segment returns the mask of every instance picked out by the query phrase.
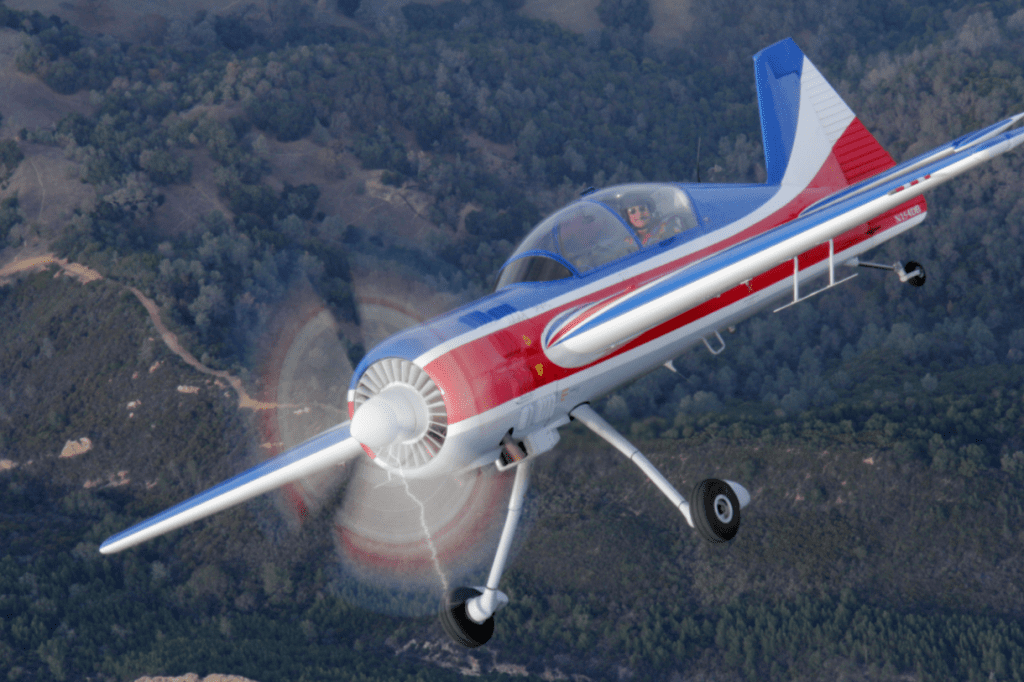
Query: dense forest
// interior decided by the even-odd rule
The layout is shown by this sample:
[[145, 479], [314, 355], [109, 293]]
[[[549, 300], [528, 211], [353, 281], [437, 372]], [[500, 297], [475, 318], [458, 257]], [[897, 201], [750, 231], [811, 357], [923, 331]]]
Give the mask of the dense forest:
[[[203, 363], [251, 376], [255, 339], [293, 282], [306, 281], [340, 321], [358, 324], [352, 274], [364, 262], [402, 271], [436, 289], [471, 297], [492, 288], [500, 265], [533, 223], [586, 188], [640, 180], [697, 180], [697, 139], [703, 181], [761, 182], [764, 166], [749, 54], [791, 34], [898, 161], [1020, 110], [1024, 97], [1024, 13], [1019, 2], [719, 3], [695, 13], [689, 39], [663, 45], [644, 38], [655, 16], [645, 0], [600, 0], [601, 33], [578, 35], [524, 16], [515, 0], [376, 7], [338, 1], [345, 26], [314, 25], [301, 2], [271, 25], [239, 14], [199, 14], [156, 41], [122, 41], [86, 33], [62, 18], [0, 7], [0, 26], [25, 36], [16, 67], [62, 95], [86, 92], [92, 109], [0, 141], [0, 189], [24, 159], [24, 144], [61, 150], [97, 199], [70, 217], [52, 248], [103, 273], [108, 281], [80, 285], [45, 271], [0, 292], [0, 459], [17, 465], [0, 470], [0, 666], [10, 680], [129, 680], [147, 673], [231, 672], [257, 680], [448, 679], [473, 660], [493, 679], [558, 672], [598, 679], [934, 679], [1007, 680], [1024, 678], [1024, 572], [1018, 566], [1024, 520], [1024, 297], [1022, 154], [1007, 156], [929, 195], [929, 221], [871, 258], [925, 262], [930, 281], [919, 291], [870, 272], [815, 301], [739, 325], [720, 358], [696, 349], [676, 360], [679, 375], [660, 370], [604, 399], [599, 407], [674, 481], [705, 471], [750, 483], [756, 498], [737, 540], [726, 547], [706, 547], [643, 485], [583, 433], [570, 428], [559, 451], [537, 466], [531, 533], [506, 579], [512, 604], [500, 614], [491, 652], [473, 659], [447, 649], [434, 621], [378, 615], [345, 601], [327, 532], [269, 533], [270, 504], [262, 500], [124, 555], [101, 557], [95, 548], [109, 534], [242, 469], [247, 460], [249, 417], [217, 390], [187, 400], [175, 387], [205, 382], [153, 340], [148, 319], [122, 285], [135, 286], [158, 302], [170, 326]], [[355, 171], [342, 160], [379, 172], [382, 184], [426, 197], [430, 238], [414, 242], [375, 218], [348, 221], [328, 212], [318, 183], [274, 180], [266, 149], [270, 143], [313, 145], [338, 162], [335, 179]], [[166, 230], [154, 217], [172, 192], [208, 171], [221, 206], [183, 229]], [[15, 193], [0, 202], [0, 246], [28, 244], [32, 226]], [[97, 447], [79, 460], [56, 458], [63, 441], [87, 434]], [[131, 469], [131, 482], [80, 483], [118, 468]], [[141, 396], [149, 417], [126, 422], [124, 404]], [[364, 348], [346, 339], [354, 362]]]

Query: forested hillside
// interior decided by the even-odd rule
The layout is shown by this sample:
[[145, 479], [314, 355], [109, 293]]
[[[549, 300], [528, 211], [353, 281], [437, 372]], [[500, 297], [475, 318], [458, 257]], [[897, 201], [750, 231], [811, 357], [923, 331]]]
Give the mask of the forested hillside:
[[[157, 300], [167, 322], [202, 363], [253, 378], [257, 338], [295, 282], [306, 282], [340, 322], [359, 324], [354, 288], [367, 263], [434, 289], [472, 297], [493, 288], [497, 269], [532, 224], [586, 188], [640, 180], [697, 180], [697, 139], [703, 181], [759, 182], [765, 174], [749, 55], [790, 34], [898, 161], [1024, 109], [1024, 11], [1018, 2], [720, 3], [692, 9], [692, 27], [673, 41], [651, 40], [652, 16], [646, 0], [600, 0], [601, 32], [582, 35], [527, 17], [516, 0], [421, 4], [332, 3], [338, 24], [316, 23], [310, 2], [273, 15], [204, 13], [133, 41], [88, 34], [62, 18], [0, 7], [0, 31], [23, 38], [16, 68], [79, 107], [52, 125], [26, 126], [0, 143], [0, 258], [47, 246], [108, 278], [82, 286], [49, 270], [0, 289], [0, 665], [9, 680], [129, 680], [145, 674], [233, 672], [257, 680], [446, 679], [471, 669], [493, 678], [582, 674], [591, 679], [1019, 679], [1024, 676], [1024, 506], [1024, 250], [1024, 154], [1005, 156], [929, 195], [929, 220], [871, 257], [925, 263], [929, 283], [919, 290], [872, 271], [809, 303], [740, 324], [718, 358], [698, 349], [602, 401], [599, 409], [634, 440], [682, 491], [707, 474], [741, 480], [754, 494], [739, 536], [726, 547], [704, 544], [641, 478], [584, 432], [569, 429], [559, 450], [538, 463], [529, 510], [533, 528], [506, 579], [512, 604], [498, 615], [496, 637], [481, 654], [455, 651], [433, 620], [381, 616], [343, 600], [325, 518], [311, 520], [300, 534], [285, 533], [265, 499], [122, 555], [102, 558], [95, 549], [105, 536], [241, 470], [252, 457], [251, 413], [163, 348], [127, 284]], [[6, 183], [42, 151], [60, 156], [93, 195], [50, 231]], [[66, 441], [86, 437], [93, 448], [78, 457], [57, 457]], [[353, 362], [364, 350], [357, 338], [345, 338]]]

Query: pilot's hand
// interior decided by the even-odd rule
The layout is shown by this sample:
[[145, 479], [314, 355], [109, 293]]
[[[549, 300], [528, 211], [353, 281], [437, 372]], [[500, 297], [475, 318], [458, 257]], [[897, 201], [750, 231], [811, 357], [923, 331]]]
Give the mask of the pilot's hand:
[[663, 225], [663, 229], [665, 232], [666, 236], [670, 236], [681, 233], [684, 229], [682, 219], [677, 214], [668, 218]]

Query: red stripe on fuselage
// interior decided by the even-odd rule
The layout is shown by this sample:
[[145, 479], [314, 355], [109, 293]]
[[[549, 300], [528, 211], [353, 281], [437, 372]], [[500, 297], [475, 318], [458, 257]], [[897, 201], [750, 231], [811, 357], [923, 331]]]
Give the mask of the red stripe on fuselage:
[[[578, 368], [563, 368], [551, 362], [543, 352], [540, 336], [550, 320], [569, 309], [604, 299], [615, 300], [622, 294], [795, 219], [804, 208], [846, 186], [843, 170], [833, 151], [804, 191], [770, 216], [715, 244], [581, 298], [460, 346], [433, 360], [425, 368], [445, 395], [449, 425], [474, 416], [638, 347], [769, 287], [793, 275], [792, 262], [783, 263], [724, 293], [642, 334], [614, 352], [593, 363]], [[834, 250], [837, 255], [878, 233], [889, 229], [926, 210], [924, 197], [918, 197], [841, 235], [834, 240]], [[798, 256], [799, 269], [804, 270], [828, 258], [828, 243], [813, 248]], [[848, 134], [860, 134], [852, 124], [837, 143], [837, 148]]]

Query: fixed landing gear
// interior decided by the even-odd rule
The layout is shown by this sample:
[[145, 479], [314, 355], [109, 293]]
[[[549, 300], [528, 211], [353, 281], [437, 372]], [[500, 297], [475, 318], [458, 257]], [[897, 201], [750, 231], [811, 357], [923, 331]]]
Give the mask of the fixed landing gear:
[[690, 502], [690, 512], [694, 527], [706, 540], [715, 543], [728, 542], [734, 538], [740, 525], [740, 501], [730, 484], [718, 479], [706, 479], [695, 485]]
[[[740, 510], [750, 502], [749, 492], [739, 483], [709, 478], [698, 483], [689, 503], [643, 454], [585, 403], [571, 410], [570, 415], [617, 449], [640, 468], [643, 472], [676, 507], [690, 525], [706, 539], [715, 543], [727, 542], [735, 538], [740, 522]], [[506, 519], [487, 581], [484, 587], [459, 587], [446, 594], [440, 610], [440, 620], [445, 631], [453, 641], [467, 648], [479, 647], [491, 639], [495, 628], [494, 614], [508, 603], [508, 596], [497, 589], [509, 554], [513, 537], [521, 515], [531, 462], [527, 457], [517, 458], [516, 473]]]
[[900, 262], [890, 265], [861, 261], [857, 258], [854, 258], [846, 264], [853, 266], [872, 268], [892, 271], [896, 273], [902, 283], [907, 283], [915, 287], [920, 287], [924, 285], [926, 281], [926, 274], [924, 266], [914, 261], [909, 261], [905, 266]]
[[571, 411], [571, 416], [579, 421], [618, 450], [640, 468], [645, 474], [683, 515], [689, 525], [697, 530], [707, 540], [717, 543], [728, 542], [736, 535], [740, 522], [740, 510], [750, 502], [749, 492], [738, 483], [716, 479], [706, 479], [696, 485], [689, 503], [641, 452], [593, 410], [589, 405], [583, 404]]
[[479, 647], [490, 639], [494, 631], [494, 614], [509, 603], [507, 595], [497, 589], [509, 555], [515, 531], [521, 516], [525, 494], [528, 485], [531, 462], [527, 460], [516, 465], [516, 471], [506, 519], [487, 581], [486, 586], [477, 588], [469, 587], [458, 587], [446, 595], [441, 607], [440, 618], [443, 628], [453, 641], [467, 648]]
[[911, 260], [902, 268], [902, 272], [897, 271], [901, 281], [916, 287], [920, 287], [924, 285], [926, 280], [926, 273], [924, 267], [920, 264]]
[[440, 617], [441, 623], [445, 631], [453, 641], [467, 648], [476, 648], [486, 643], [492, 637], [494, 630], [494, 619], [492, 615], [482, 623], [475, 622], [467, 614], [466, 603], [471, 599], [481, 596], [482, 592], [478, 589], [466, 587], [461, 587], [453, 590], [447, 594], [441, 608]]

